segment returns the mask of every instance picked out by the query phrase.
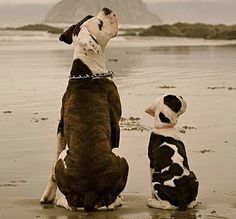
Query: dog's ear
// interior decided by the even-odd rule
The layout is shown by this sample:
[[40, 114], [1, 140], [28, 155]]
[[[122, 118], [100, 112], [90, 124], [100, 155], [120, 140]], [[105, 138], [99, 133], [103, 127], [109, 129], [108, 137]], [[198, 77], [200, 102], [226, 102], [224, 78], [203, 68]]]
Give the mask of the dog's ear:
[[77, 36], [79, 34], [80, 30], [82, 24], [88, 20], [94, 17], [95, 16], [89, 15], [87, 16], [81, 20], [81, 21], [77, 23], [75, 27], [73, 32], [73, 36]]
[[70, 27], [64, 32], [63, 32], [59, 38], [59, 40], [64, 42], [68, 44], [72, 44], [73, 40], [73, 36], [75, 36], [79, 34], [81, 25], [85, 22], [93, 17], [92, 15], [88, 15], [75, 25], [73, 25]]
[[152, 104], [145, 109], [145, 112], [150, 115], [150, 116], [155, 117], [155, 113], [157, 106], [158, 102], [156, 99]]
[[70, 27], [64, 32], [60, 35], [59, 40], [64, 42], [68, 44], [72, 44], [73, 40], [72, 39], [73, 32], [76, 26], [77, 25], [73, 25]]
[[164, 104], [168, 106], [173, 112], [178, 113], [180, 110], [182, 106], [182, 104], [178, 97], [177, 97], [174, 95], [168, 95], [164, 97]]

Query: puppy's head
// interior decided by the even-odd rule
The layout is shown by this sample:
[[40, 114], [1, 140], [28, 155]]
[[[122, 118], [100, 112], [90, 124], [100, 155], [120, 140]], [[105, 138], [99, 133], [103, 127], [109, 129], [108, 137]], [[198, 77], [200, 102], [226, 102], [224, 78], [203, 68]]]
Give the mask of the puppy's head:
[[97, 16], [93, 16], [89, 15], [87, 16], [75, 25], [73, 25], [61, 35], [59, 39], [64, 42], [68, 44], [74, 43], [76, 45], [81, 46], [87, 50], [90, 50], [98, 54], [100, 49], [104, 50], [109, 40], [117, 35], [118, 29], [118, 20], [116, 14], [111, 10], [107, 8], [103, 8]]
[[177, 124], [177, 120], [179, 116], [183, 114], [186, 110], [187, 104], [185, 100], [180, 96], [175, 95], [171, 94], [167, 94], [160, 97], [153, 102], [145, 111], [145, 112], [154, 117], [155, 117], [155, 127], [158, 128], [168, 126], [173, 126]]

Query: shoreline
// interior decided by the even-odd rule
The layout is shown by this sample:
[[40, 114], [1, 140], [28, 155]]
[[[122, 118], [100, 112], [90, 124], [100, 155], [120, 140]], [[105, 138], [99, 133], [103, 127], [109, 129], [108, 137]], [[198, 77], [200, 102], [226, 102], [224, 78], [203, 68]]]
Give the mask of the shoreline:
[[[119, 30], [118, 36], [133, 36], [140, 37], [138, 36], [145, 37], [173, 37], [195, 39], [220, 40], [236, 40], [236, 24], [232, 25], [218, 24], [194, 23], [187, 23], [177, 22], [173, 24], [150, 25], [152, 26], [146, 27], [135, 28], [129, 27], [126, 28], [122, 27]], [[26, 31], [42, 31], [53, 34], [61, 34], [66, 28], [61, 27], [61, 25], [55, 24], [39, 23], [34, 24], [26, 24], [22, 26], [14, 27], [1, 27], [0, 30], [5, 31], [3, 30]], [[69, 24], [65, 26], [71, 26]]]

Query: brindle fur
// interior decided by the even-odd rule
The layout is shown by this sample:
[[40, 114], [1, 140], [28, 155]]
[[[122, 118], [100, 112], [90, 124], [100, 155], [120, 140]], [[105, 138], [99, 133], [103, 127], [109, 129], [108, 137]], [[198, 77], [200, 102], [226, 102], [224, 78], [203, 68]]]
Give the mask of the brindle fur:
[[[124, 188], [127, 180], [128, 170], [128, 165], [125, 159], [118, 157], [112, 153], [112, 148], [119, 147], [119, 139], [120, 133], [119, 122], [121, 115], [121, 106], [118, 92], [116, 86], [113, 81], [105, 78], [101, 79], [89, 79], [71, 80], [63, 97], [61, 113], [61, 121], [63, 121], [63, 128], [62, 132], [69, 150], [65, 159], [66, 169], [61, 159], [57, 162], [55, 171], [58, 187], [66, 197], [69, 205], [73, 207], [84, 207], [84, 200], [88, 194], [94, 193], [96, 197], [93, 202], [101, 206], [107, 206], [115, 201], [115, 200]], [[75, 60], [72, 66], [83, 67], [83, 63], [79, 60]], [[71, 75], [74, 75], [75, 68], [72, 68]]]

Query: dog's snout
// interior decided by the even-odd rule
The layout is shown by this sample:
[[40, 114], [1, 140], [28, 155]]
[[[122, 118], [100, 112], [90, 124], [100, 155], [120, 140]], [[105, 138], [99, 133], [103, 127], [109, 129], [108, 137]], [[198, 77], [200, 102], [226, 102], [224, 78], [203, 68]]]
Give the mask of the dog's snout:
[[106, 16], [107, 15], [108, 15], [112, 13], [112, 12], [113, 11], [108, 8], [104, 7], [102, 10]]

